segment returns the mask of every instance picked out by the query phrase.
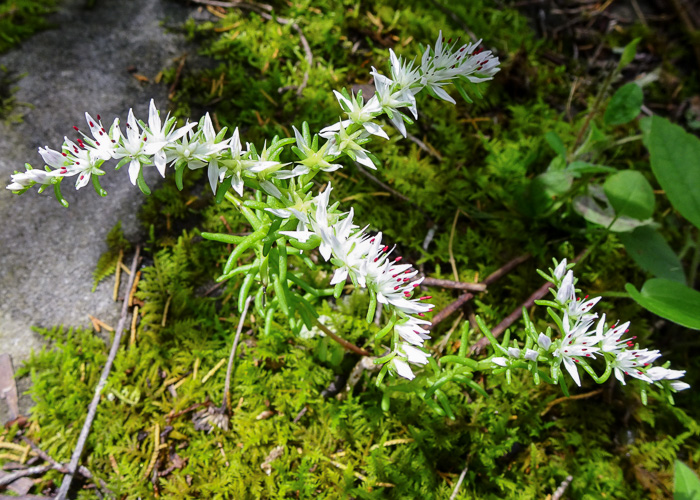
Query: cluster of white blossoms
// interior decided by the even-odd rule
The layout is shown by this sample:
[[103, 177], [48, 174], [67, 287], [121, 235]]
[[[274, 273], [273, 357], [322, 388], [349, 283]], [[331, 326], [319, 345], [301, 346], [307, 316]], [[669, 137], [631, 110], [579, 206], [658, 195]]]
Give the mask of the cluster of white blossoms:
[[300, 222], [295, 231], [281, 231], [280, 233], [304, 243], [316, 236], [320, 241], [319, 251], [324, 260], [332, 262], [336, 267], [330, 284], [343, 286], [349, 278], [356, 287], [367, 289], [374, 299], [385, 306], [392, 319], [387, 328], [393, 328], [400, 341], [394, 343], [391, 355], [383, 357], [385, 362], [390, 362], [390, 370], [407, 379], [413, 379], [414, 375], [408, 363], [423, 365], [427, 363], [428, 354], [418, 348], [429, 338], [428, 330], [423, 327], [431, 323], [422, 316], [434, 306], [423, 302], [431, 297], [412, 298], [415, 290], [422, 282], [422, 278], [413, 280], [418, 273], [410, 264], [401, 264], [401, 257], [390, 258], [393, 249], [382, 242], [382, 232], [372, 235], [367, 233], [367, 227], [360, 229], [353, 222], [353, 208], [347, 213], [329, 214], [329, 197], [333, 187], [329, 184], [327, 188], [313, 199], [312, 203], [298, 206], [307, 213], [295, 209], [283, 210], [267, 209], [283, 218], [296, 217]]
[[[98, 114], [96, 119], [85, 113], [89, 135], [74, 127], [81, 137], [74, 141], [67, 137], [59, 151], [46, 147], [38, 149], [46, 165], [43, 170], [26, 165], [26, 172], [15, 172], [7, 189], [21, 194], [37, 184], [41, 190], [52, 184], [58, 201], [68, 206], [60, 191], [60, 184], [65, 178], [76, 177], [75, 189], [84, 188], [91, 180], [99, 195], [106, 195], [98, 179], [107, 172], [102, 168], [106, 161], [117, 160], [116, 170], [128, 164], [129, 180], [145, 193], [151, 193], [144, 179], [144, 169], [153, 166], [164, 177], [168, 168], [173, 168], [181, 188], [183, 171], [206, 168], [211, 188], [219, 201], [232, 189], [242, 198], [245, 186], [267, 193], [266, 215], [291, 223], [297, 219], [297, 231], [279, 231], [303, 244], [313, 237], [320, 246], [320, 254], [336, 266], [331, 284], [342, 285], [349, 276], [356, 287], [369, 289], [373, 309], [378, 301], [385, 306], [391, 319], [381, 335], [393, 331], [390, 354], [381, 358], [388, 371], [408, 379], [415, 378], [409, 364], [425, 365], [429, 355], [420, 349], [428, 335], [429, 321], [422, 316], [433, 307], [422, 301], [431, 297], [411, 298], [420, 281], [412, 281], [418, 272], [407, 264], [400, 264], [401, 257], [391, 259], [389, 246], [382, 244], [382, 234], [371, 235], [353, 224], [353, 209], [348, 213], [328, 212], [329, 188], [314, 198], [307, 192], [313, 184], [309, 182], [319, 171], [331, 172], [342, 167], [337, 161], [343, 156], [375, 170], [378, 160], [364, 146], [374, 136], [389, 139], [378, 119], [385, 114], [402, 135], [406, 136], [405, 123], [413, 123], [407, 112], [417, 119], [416, 95], [425, 88], [432, 96], [455, 103], [443, 87], [451, 83], [467, 98], [463, 85], [489, 81], [499, 70], [499, 60], [489, 51], [477, 50], [480, 42], [461, 45], [444, 41], [441, 31], [435, 45], [424, 50], [419, 63], [402, 59], [390, 49], [391, 79], [372, 68], [376, 92], [366, 103], [361, 94], [351, 96], [344, 90], [335, 94], [346, 118], [312, 136], [305, 122], [301, 131], [294, 127], [294, 137], [282, 139], [276, 137], [259, 152], [251, 143], [242, 144], [237, 127], [228, 139], [226, 127], [217, 133], [208, 114], [197, 123], [188, 122], [178, 128], [176, 119], [168, 116], [163, 120], [151, 99], [147, 123], [137, 119], [131, 109], [123, 131], [117, 118], [107, 131]], [[285, 164], [279, 159], [288, 145], [296, 158]]]
[[444, 42], [441, 31], [433, 49], [429, 45], [423, 53], [419, 64], [401, 59], [390, 49], [391, 78], [381, 75], [373, 66], [370, 74], [374, 77], [375, 95], [365, 103], [361, 95], [350, 96], [344, 91], [335, 93], [347, 118], [322, 130], [319, 135], [327, 141], [323, 145], [314, 144], [295, 129], [296, 146], [292, 148], [299, 158], [292, 169], [284, 169], [285, 165], [273, 159], [280, 152], [264, 148], [259, 155], [249, 143], [243, 149], [237, 127], [230, 138], [225, 138], [226, 128], [216, 133], [208, 114], [198, 123], [191, 122], [176, 128], [176, 119], [167, 117], [163, 122], [152, 100], [147, 123], [137, 120], [130, 109], [124, 132], [120, 127], [120, 119], [115, 119], [109, 130], [104, 127], [98, 114], [96, 119], [85, 113], [90, 136], [74, 126], [81, 137], [74, 141], [65, 136], [60, 152], [47, 147], [38, 149], [46, 165], [44, 170], [27, 167], [26, 171], [13, 174], [7, 189], [20, 193], [35, 185], [40, 185], [42, 190], [49, 185], [54, 185], [57, 197], [65, 204], [57, 187], [64, 178], [76, 177], [75, 189], [83, 188], [92, 180], [97, 191], [104, 196], [98, 178], [106, 173], [101, 167], [106, 160], [118, 160], [117, 170], [127, 163], [130, 181], [148, 193], [148, 188], [143, 180], [143, 168], [154, 165], [163, 177], [167, 167], [197, 169], [207, 167], [211, 188], [216, 194], [219, 184], [227, 183], [241, 196], [246, 178], [255, 179], [267, 193], [275, 195], [280, 191], [273, 182], [323, 170], [332, 171], [342, 166], [333, 162], [344, 155], [370, 168], [375, 168], [376, 159], [362, 145], [369, 141], [371, 136], [389, 138], [376, 119], [385, 113], [402, 135], [406, 136], [405, 123], [414, 123], [402, 110], [407, 110], [417, 119], [416, 94], [425, 89], [434, 96], [455, 104], [454, 99], [442, 88], [452, 82], [463, 93], [460, 82], [479, 83], [491, 79], [499, 70], [499, 60], [489, 51], [476, 50], [481, 41], [462, 45]]
[[685, 371], [674, 370], [659, 366], [651, 366], [662, 354], [657, 350], [641, 349], [633, 342], [637, 337], [623, 338], [629, 331], [629, 322], [607, 325], [605, 313], [599, 319], [597, 314], [590, 311], [602, 298], [577, 297], [573, 271], [568, 268], [566, 258], [555, 267], [551, 277], [556, 287], [555, 302], [550, 304], [562, 313], [562, 318], [557, 319], [562, 335], [560, 339], [552, 340], [551, 336], [541, 333], [537, 337], [535, 349], [526, 349], [523, 353], [518, 347], [511, 347], [507, 349], [508, 356], [501, 356], [490, 359], [495, 365], [502, 367], [508, 366], [513, 360], [521, 358], [533, 362], [541, 361], [551, 363], [552, 377], [556, 382], [559, 366], [562, 364], [577, 385], [581, 385], [578, 367], [582, 367], [593, 376], [598, 379], [586, 361], [602, 357], [606, 363], [606, 375], [612, 371], [617, 379], [625, 386], [625, 376], [636, 378], [650, 384], [659, 383], [663, 380], [671, 380], [670, 387], [677, 392], [691, 387], [686, 383], [676, 380], [684, 376]]

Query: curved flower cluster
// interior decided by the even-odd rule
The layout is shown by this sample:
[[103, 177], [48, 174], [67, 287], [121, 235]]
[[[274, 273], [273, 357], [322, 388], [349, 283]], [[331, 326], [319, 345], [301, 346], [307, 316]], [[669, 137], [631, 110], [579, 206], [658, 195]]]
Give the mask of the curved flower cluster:
[[[629, 331], [630, 322], [607, 324], [605, 313], [598, 319], [598, 313], [591, 313], [592, 308], [600, 301], [601, 297], [589, 299], [577, 297], [573, 272], [564, 258], [555, 268], [550, 279], [556, 286], [554, 302], [547, 302], [554, 310], [555, 306], [563, 315], [555, 319], [559, 324], [562, 335], [560, 339], [552, 339], [550, 334], [539, 333], [533, 346], [538, 349], [527, 349], [523, 354], [518, 347], [507, 348], [508, 357], [491, 358], [493, 363], [501, 367], [507, 366], [515, 359], [522, 358], [529, 361], [550, 362], [552, 369], [552, 378], [556, 380], [559, 367], [563, 365], [577, 386], [581, 385], [578, 367], [581, 366], [599, 382], [613, 372], [616, 378], [625, 386], [627, 376], [652, 384], [667, 380], [673, 380], [668, 384], [672, 390], [679, 391], [689, 388], [688, 384], [677, 380], [684, 375], [685, 371], [673, 370], [666, 367], [651, 366], [662, 354], [657, 350], [641, 349], [633, 342], [636, 337], [623, 338]], [[588, 361], [602, 357], [606, 364], [606, 373], [601, 377], [597, 377], [588, 364]]]
[[427, 363], [428, 354], [413, 346], [422, 346], [425, 339], [430, 338], [425, 327], [431, 322], [421, 317], [434, 306], [423, 301], [432, 297], [413, 298], [414, 290], [422, 283], [422, 278], [413, 280], [418, 273], [410, 264], [401, 264], [401, 257], [390, 258], [393, 249], [382, 242], [382, 233], [371, 235], [367, 233], [367, 228], [359, 229], [353, 222], [354, 213], [352, 207], [348, 213], [329, 214], [329, 197], [333, 187], [329, 184], [325, 191], [313, 199], [314, 210], [307, 204], [308, 213], [304, 214], [293, 208], [287, 213], [278, 213], [285, 218], [293, 216], [300, 221], [296, 231], [280, 231], [285, 235], [304, 243], [316, 236], [320, 241], [319, 251], [324, 260], [332, 262], [336, 267], [330, 285], [342, 286], [349, 278], [356, 287], [368, 289], [374, 299], [388, 308], [392, 316], [391, 325], [400, 341], [394, 343], [391, 356], [385, 357], [392, 371], [407, 379], [415, 378], [407, 363], [422, 365]]
[[[366, 103], [361, 95], [349, 95], [346, 90], [334, 93], [347, 117], [312, 136], [305, 122], [300, 130], [293, 126], [294, 137], [280, 139], [276, 137], [259, 152], [251, 143], [243, 145], [237, 128], [229, 138], [225, 128], [217, 133], [208, 114], [199, 121], [178, 126], [174, 117], [162, 117], [151, 99], [147, 122], [139, 121], [130, 110], [123, 130], [117, 118], [107, 131], [98, 114], [97, 119], [86, 113], [88, 134], [74, 127], [81, 137], [74, 141], [67, 137], [58, 152], [47, 147], [38, 149], [45, 163], [44, 171], [27, 166], [26, 172], [16, 172], [7, 188], [20, 194], [39, 184], [41, 190], [52, 184], [58, 201], [67, 206], [60, 192], [60, 184], [65, 178], [76, 177], [75, 188], [81, 189], [91, 181], [99, 195], [106, 195], [99, 183], [105, 161], [117, 160], [116, 170], [127, 165], [130, 182], [150, 194], [143, 175], [145, 167], [155, 167], [163, 177], [168, 167], [175, 170], [178, 186], [182, 185], [183, 171], [206, 168], [211, 188], [218, 200], [231, 195], [230, 188], [242, 197], [245, 186], [263, 191], [269, 195], [266, 203], [261, 202], [270, 218], [298, 220], [296, 231], [283, 230], [278, 232], [303, 244], [313, 237], [324, 259], [336, 266], [331, 284], [342, 287], [348, 277], [358, 288], [368, 288], [371, 298], [370, 314], [378, 302], [385, 305], [391, 320], [381, 333], [393, 332], [390, 354], [382, 358], [388, 371], [409, 379], [415, 377], [408, 363], [426, 365], [428, 355], [420, 349], [428, 335], [429, 321], [421, 317], [433, 307], [412, 296], [420, 281], [412, 281], [418, 272], [409, 265], [400, 263], [401, 257], [390, 259], [391, 249], [382, 243], [382, 233], [373, 235], [353, 224], [353, 212], [339, 213], [327, 208], [331, 187], [313, 199], [307, 191], [313, 186], [309, 181], [321, 171], [331, 172], [342, 167], [338, 160], [345, 156], [369, 168], [375, 169], [378, 161], [365, 146], [374, 136], [389, 139], [378, 120], [385, 113], [402, 135], [406, 136], [405, 123], [414, 123], [402, 110], [408, 109], [414, 120], [418, 117], [415, 95], [424, 89], [435, 97], [455, 103], [443, 87], [453, 83], [466, 98], [462, 84], [477, 83], [491, 79], [498, 70], [499, 60], [489, 51], [477, 50], [479, 43], [460, 45], [444, 40], [441, 32], [434, 46], [425, 48], [418, 64], [404, 60], [390, 50], [391, 79], [372, 68], [376, 92]], [[296, 157], [287, 164], [279, 160], [287, 145]], [[274, 223], [258, 221], [260, 227], [271, 228]]]

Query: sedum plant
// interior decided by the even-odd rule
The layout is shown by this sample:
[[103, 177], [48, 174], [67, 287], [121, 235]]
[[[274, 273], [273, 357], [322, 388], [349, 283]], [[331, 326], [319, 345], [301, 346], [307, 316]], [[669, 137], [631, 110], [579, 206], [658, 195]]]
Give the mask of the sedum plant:
[[[418, 118], [416, 95], [424, 90], [435, 98], [456, 103], [444, 88], [452, 83], [466, 100], [479, 93], [477, 84], [491, 79], [499, 70], [499, 59], [490, 51], [481, 51], [480, 42], [464, 44], [444, 40], [441, 33], [433, 47], [425, 47], [419, 60], [407, 61], [390, 52], [390, 78], [371, 68], [376, 93], [366, 101], [361, 93], [335, 92], [342, 114], [339, 121], [313, 134], [306, 122], [288, 138], [275, 137], [261, 146], [243, 142], [237, 129], [229, 136], [225, 128], [217, 133], [208, 114], [198, 122], [178, 126], [174, 117], [162, 119], [152, 100], [147, 122], [138, 120], [130, 110], [123, 132], [118, 118], [108, 129], [86, 112], [89, 135], [74, 127], [83, 137], [74, 142], [66, 137], [60, 151], [39, 148], [46, 168], [16, 172], [8, 189], [21, 194], [38, 185], [40, 191], [52, 186], [58, 201], [67, 206], [59, 188], [65, 179], [74, 177], [76, 190], [91, 182], [99, 195], [106, 195], [99, 182], [106, 161], [117, 160], [116, 170], [126, 166], [131, 182], [149, 195], [143, 169], [154, 166], [163, 177], [168, 168], [175, 171], [176, 184], [182, 190], [184, 171], [206, 168], [210, 186], [218, 202], [231, 202], [247, 220], [253, 231], [243, 235], [202, 233], [203, 238], [234, 245], [218, 280], [241, 279], [238, 307], [243, 316], [249, 297], [254, 297], [254, 308], [264, 320], [264, 331], [268, 333], [277, 314], [284, 315], [295, 334], [316, 327], [343, 343], [318, 320], [317, 305], [326, 297], [340, 298], [348, 282], [369, 295], [367, 322], [373, 321], [380, 303], [387, 323], [375, 334], [378, 355], [373, 362], [381, 367], [375, 383], [384, 390], [383, 408], [387, 410], [392, 392], [413, 392], [440, 415], [454, 416], [442, 386], [449, 382], [460, 383], [486, 396], [484, 389], [473, 380], [475, 371], [505, 372], [508, 378], [513, 370], [528, 370], [537, 385], [541, 380], [567, 388], [565, 372], [580, 386], [579, 366], [600, 384], [613, 374], [624, 384], [627, 376], [660, 386], [670, 395], [689, 386], [677, 380], [685, 373], [663, 366], [651, 367], [661, 353], [642, 349], [624, 337], [629, 323], [608, 325], [605, 317], [590, 312], [599, 299], [578, 299], [573, 272], [564, 260], [543, 276], [553, 284], [554, 300], [541, 301], [557, 328], [538, 332], [525, 313], [524, 344], [511, 339], [508, 331], [500, 344], [481, 319], [476, 318], [480, 329], [492, 344], [493, 354], [480, 362], [467, 357], [467, 328], [463, 332], [459, 354], [442, 356], [439, 364], [426, 349], [430, 322], [424, 315], [433, 309], [428, 296], [416, 296], [422, 280], [413, 266], [392, 255], [395, 248], [385, 242], [381, 234], [355, 224], [353, 209], [344, 211], [331, 200], [332, 187], [329, 182], [321, 192], [315, 192], [317, 174], [341, 169], [344, 157], [375, 170], [379, 162], [368, 148], [375, 137], [389, 139], [381, 121], [384, 115], [403, 136], [407, 135], [406, 126]], [[306, 280], [301, 265], [316, 269], [315, 251], [335, 268], [328, 287], [318, 287]], [[601, 376], [596, 370], [596, 364], [604, 364]], [[367, 355], [368, 351], [352, 346], [358, 352]], [[400, 377], [389, 385], [387, 377]]]

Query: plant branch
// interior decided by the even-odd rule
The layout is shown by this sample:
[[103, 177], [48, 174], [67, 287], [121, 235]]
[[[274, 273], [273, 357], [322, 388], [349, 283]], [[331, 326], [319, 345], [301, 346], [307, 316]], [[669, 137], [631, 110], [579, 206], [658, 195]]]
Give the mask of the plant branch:
[[[438, 324], [455, 312], [474, 296], [472, 292], [467, 292], [459, 297], [453, 302], [433, 317], [430, 327], [431, 330]], [[510, 261], [487, 277], [482, 283], [483, 285], [487, 286], [493, 283], [522, 263], [530, 258], [530, 254], [524, 254]]]
[[[122, 308], [120, 319], [115, 332], [108, 358], [106, 362], [95, 390], [94, 395], [89, 407], [87, 416], [82, 428], [77, 444], [67, 468], [67, 472], [55, 500], [65, 500], [78, 466], [79, 461], [93, 422], [101, 396], [119, 348], [122, 335], [125, 327], [129, 309], [129, 304], [127, 299], [125, 298]], [[136, 270], [139, 259], [140, 251], [140, 247], [137, 245], [131, 267], [131, 273], [126, 290], [130, 290], [136, 275]]]
[[450, 280], [425, 277], [421, 283], [421, 285], [455, 289], [467, 290], [480, 292], [487, 290], [487, 285], [484, 283], [473, 283], [454, 281]]
[[345, 348], [362, 356], [373, 356], [369, 352], [355, 345], [340, 337], [334, 333], [328, 328], [316, 319], [315, 323], [323, 332], [335, 341], [342, 345]]
[[225, 383], [223, 395], [222, 410], [228, 413], [230, 410], [230, 396], [229, 394], [232, 369], [236, 351], [240, 336], [247, 313], [248, 308], [252, 297], [249, 295], [245, 302], [243, 310], [240, 317], [239, 322], [229, 358], [225, 381]]
[[28, 476], [32, 475], [43, 474], [54, 467], [51, 465], [43, 465], [41, 466], [36, 466], [14, 472], [0, 477], [0, 487], [3, 487], [9, 485], [18, 479]]

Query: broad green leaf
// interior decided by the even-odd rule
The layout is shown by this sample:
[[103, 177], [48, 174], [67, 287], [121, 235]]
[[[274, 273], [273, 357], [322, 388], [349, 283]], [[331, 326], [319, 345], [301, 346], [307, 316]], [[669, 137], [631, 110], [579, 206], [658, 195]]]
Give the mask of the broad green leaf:
[[641, 107], [643, 103], [643, 93], [641, 88], [635, 83], [628, 83], [617, 90], [610, 101], [604, 115], [604, 120], [607, 125], [621, 125], [629, 122], [638, 116], [641, 111]]
[[700, 480], [693, 470], [677, 459], [675, 463], [674, 486], [674, 500], [700, 500]]
[[640, 37], [634, 39], [624, 47], [617, 69], [618, 71], [622, 69], [630, 63], [634, 58], [636, 54], [636, 50], [637, 46], [641, 39]]
[[653, 215], [655, 201], [652, 187], [643, 175], [639, 172], [631, 170], [626, 170], [617, 173], [609, 177], [605, 182], [603, 187], [606, 195], [616, 214], [620, 216], [626, 216], [641, 220], [649, 219]]
[[550, 131], [545, 134], [545, 139], [549, 145], [557, 154], [563, 158], [566, 158], [566, 148], [562, 140], [557, 133], [553, 131]]
[[700, 140], [694, 136], [685, 132], [682, 128], [658, 116], [654, 116], [648, 141], [653, 173], [674, 208], [694, 225], [700, 229]]
[[616, 169], [606, 166], [589, 163], [581, 161], [576, 161], [569, 164], [566, 169], [567, 172], [571, 172], [575, 177], [580, 177], [581, 174], [592, 173], [612, 173], [616, 172]]
[[633, 232], [619, 234], [619, 238], [625, 246], [626, 251], [639, 267], [651, 273], [656, 277], [670, 280], [685, 284], [686, 280], [682, 265], [678, 257], [673, 251], [661, 234], [649, 225], [636, 228]]
[[700, 330], [700, 293], [678, 282], [656, 278], [646, 281], [640, 292], [630, 283], [626, 284], [625, 288], [632, 298], [643, 307], [657, 315], [679, 324], [688, 328]]
[[[629, 232], [640, 226], [648, 225], [653, 223], [652, 219], [642, 221], [632, 218], [624, 216], [620, 216], [616, 217], [614, 211], [603, 195], [603, 198], [595, 196], [579, 196], [573, 199], [573, 209], [588, 221], [606, 228], [609, 227], [611, 232]], [[600, 202], [605, 203], [605, 207], [601, 206]]]

